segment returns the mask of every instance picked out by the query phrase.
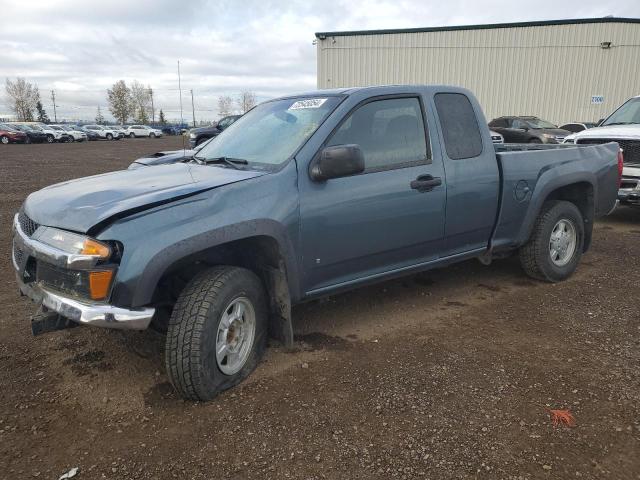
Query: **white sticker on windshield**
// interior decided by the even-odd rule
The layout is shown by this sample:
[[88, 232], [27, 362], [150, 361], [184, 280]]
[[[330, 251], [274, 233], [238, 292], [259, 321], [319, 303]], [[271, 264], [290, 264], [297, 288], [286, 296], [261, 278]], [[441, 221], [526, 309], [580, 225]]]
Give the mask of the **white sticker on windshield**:
[[300, 100], [293, 103], [288, 109], [289, 110], [305, 109], [318, 108], [322, 106], [326, 102], [327, 98], [314, 98], [310, 99]]

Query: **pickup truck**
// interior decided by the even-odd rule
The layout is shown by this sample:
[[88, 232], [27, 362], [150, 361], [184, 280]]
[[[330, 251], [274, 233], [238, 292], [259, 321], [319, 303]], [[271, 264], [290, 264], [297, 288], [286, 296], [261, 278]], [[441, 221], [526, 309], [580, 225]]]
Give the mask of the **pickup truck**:
[[618, 194], [618, 199], [622, 205], [640, 205], [640, 95], [630, 99], [620, 106], [608, 117], [600, 122], [598, 127], [585, 130], [565, 138], [565, 143], [581, 145], [590, 145], [617, 142], [623, 151], [624, 164], [621, 182]]
[[483, 112], [474, 96], [466, 89], [441, 86], [389, 86], [318, 91], [264, 102], [243, 116], [195, 155], [191, 162], [114, 172], [60, 183], [29, 194], [13, 222], [13, 262], [20, 291], [40, 305], [31, 325], [34, 334], [82, 324], [121, 329], [145, 329], [150, 326], [166, 332], [166, 371], [176, 390], [187, 399], [208, 400], [247, 377], [260, 360], [270, 336], [291, 346], [293, 339], [291, 305], [378, 281], [476, 258], [485, 263], [517, 251], [525, 273], [541, 281], [558, 282], [570, 276], [591, 244], [594, 218], [608, 213], [614, 206], [622, 161], [617, 143], [581, 147], [554, 145], [493, 145]]

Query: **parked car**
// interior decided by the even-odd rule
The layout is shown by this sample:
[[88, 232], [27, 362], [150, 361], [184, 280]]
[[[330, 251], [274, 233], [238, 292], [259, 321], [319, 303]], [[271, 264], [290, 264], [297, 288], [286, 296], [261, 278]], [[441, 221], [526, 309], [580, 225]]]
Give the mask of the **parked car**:
[[496, 144], [496, 143], [500, 144], [504, 143], [504, 137], [499, 133], [492, 131], [490, 131], [490, 135], [493, 143]]
[[109, 126], [105, 126], [105, 128], [112, 130], [116, 136], [120, 139], [125, 138], [126, 134], [125, 128], [122, 127], [124, 126], [111, 125]]
[[50, 126], [41, 122], [21, 122], [20, 124], [28, 125], [33, 129], [38, 130], [42, 132], [46, 135], [46, 141], [49, 143], [59, 142], [60, 143], [65, 143], [69, 141], [69, 135], [64, 130], [60, 129], [54, 129]]
[[489, 123], [489, 127], [503, 136], [506, 143], [537, 143], [552, 144], [561, 143], [570, 132], [559, 128], [555, 125], [547, 121], [531, 116], [504, 116], [494, 119]]
[[125, 135], [131, 138], [142, 137], [154, 138], [158, 138], [163, 136], [163, 132], [161, 130], [153, 128], [149, 126], [141, 125], [130, 125], [125, 131]]
[[6, 124], [0, 123], [0, 144], [19, 143], [27, 143], [28, 138], [26, 134]]
[[291, 305], [373, 282], [474, 258], [487, 262], [518, 251], [524, 271], [533, 278], [556, 283], [571, 276], [591, 243], [594, 218], [608, 213], [615, 206], [621, 158], [616, 143], [583, 147], [551, 145], [493, 145], [482, 110], [471, 92], [463, 88], [436, 86], [386, 86], [323, 91], [271, 100], [258, 105], [195, 155], [192, 162], [114, 172], [60, 183], [30, 194], [13, 221], [13, 262], [20, 291], [44, 307], [30, 322], [35, 334], [81, 324], [122, 329], [145, 329], [151, 324], [167, 330], [165, 356], [167, 375], [178, 392], [187, 399], [206, 400], [242, 381], [258, 365], [270, 333], [291, 346], [293, 339]]
[[93, 130], [89, 129], [88, 130], [85, 126], [75, 125], [72, 127], [86, 134], [88, 142], [89, 141], [95, 141], [100, 140], [101, 137], [100, 134]]
[[6, 124], [10, 127], [20, 131], [27, 135], [26, 143], [43, 143], [48, 141], [49, 137], [41, 130], [26, 124], [12, 123]]
[[572, 133], [577, 133], [587, 129], [596, 127], [598, 123], [592, 122], [577, 122], [565, 124], [559, 127], [560, 129], [565, 130]]
[[181, 135], [182, 133], [182, 128], [178, 126], [164, 125], [166, 126], [160, 126], [156, 128], [158, 128], [162, 131], [164, 135]]
[[115, 131], [105, 126], [99, 125], [85, 125], [84, 128], [86, 130], [90, 130], [98, 134], [101, 139], [112, 140], [120, 140], [120, 135]]
[[588, 129], [568, 137], [565, 142], [580, 145], [590, 145], [617, 142], [623, 151], [624, 163], [618, 198], [622, 205], [640, 205], [640, 95], [630, 99], [618, 108], [608, 117], [602, 121], [598, 127]]
[[70, 135], [72, 141], [82, 142], [87, 140], [87, 135], [85, 132], [78, 129], [74, 126], [70, 125], [56, 125], [66, 131], [68, 135]]
[[213, 138], [204, 142], [192, 149], [186, 149], [186, 148], [178, 150], [158, 152], [139, 158], [129, 165], [128, 169], [134, 169], [149, 166], [165, 165], [168, 164], [188, 161], [193, 159], [193, 156], [212, 140]]
[[58, 125], [53, 125], [49, 124], [47, 125], [48, 129], [49, 129], [60, 133], [61, 135], [60, 139], [58, 141], [62, 143], [70, 143], [74, 141], [74, 137], [73, 136], [70, 132]]
[[241, 115], [230, 115], [232, 116], [227, 116], [218, 121], [216, 125], [207, 127], [195, 128], [189, 130], [189, 140], [191, 148], [193, 148], [209, 139], [219, 135], [224, 130], [234, 123]]

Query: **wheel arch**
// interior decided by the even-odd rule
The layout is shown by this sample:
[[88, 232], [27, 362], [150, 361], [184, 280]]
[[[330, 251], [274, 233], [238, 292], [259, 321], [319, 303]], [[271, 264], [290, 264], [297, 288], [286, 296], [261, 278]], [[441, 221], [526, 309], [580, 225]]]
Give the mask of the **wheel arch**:
[[176, 292], [168, 289], [181, 289], [191, 278], [204, 269], [217, 265], [228, 265], [246, 268], [256, 273], [263, 283], [269, 298], [270, 306], [269, 335], [290, 346], [293, 341], [293, 334], [291, 316], [291, 305], [298, 296], [296, 288], [298, 284], [296, 266], [288, 240], [270, 232], [256, 232], [252, 235], [239, 235], [235, 238], [227, 238], [219, 242], [206, 242], [201, 239], [192, 239], [173, 246], [159, 253], [152, 258], [137, 283], [132, 304], [137, 305], [160, 304], [167, 303], [166, 297], [176, 299]]
[[595, 215], [596, 182], [592, 174], [577, 174], [559, 177], [548, 182], [538, 193], [534, 192], [534, 196], [518, 236], [518, 244], [522, 245], [528, 240], [533, 230], [536, 219], [542, 210], [544, 203], [551, 200], [564, 200], [575, 204], [583, 216], [585, 237], [584, 242], [583, 253], [589, 249], [592, 238], [593, 223]]

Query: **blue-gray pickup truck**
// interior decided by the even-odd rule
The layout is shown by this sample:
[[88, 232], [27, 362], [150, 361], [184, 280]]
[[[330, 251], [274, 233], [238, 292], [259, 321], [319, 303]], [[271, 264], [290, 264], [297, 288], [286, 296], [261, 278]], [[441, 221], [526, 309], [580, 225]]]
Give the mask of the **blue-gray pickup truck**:
[[256, 367], [270, 336], [289, 346], [293, 341], [291, 305], [373, 282], [476, 258], [486, 263], [517, 251], [525, 273], [539, 280], [557, 282], [570, 277], [590, 245], [594, 219], [614, 209], [622, 164], [617, 143], [588, 146], [551, 146], [493, 145], [482, 109], [468, 90], [443, 86], [388, 86], [319, 91], [267, 101], [255, 107], [187, 162], [110, 173], [57, 184], [30, 194], [15, 217], [12, 256], [20, 291], [40, 306], [31, 323], [35, 334], [82, 324], [121, 329], [145, 329], [150, 326], [166, 332], [166, 371], [177, 391], [188, 399], [207, 400], [244, 379]]

